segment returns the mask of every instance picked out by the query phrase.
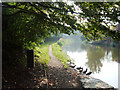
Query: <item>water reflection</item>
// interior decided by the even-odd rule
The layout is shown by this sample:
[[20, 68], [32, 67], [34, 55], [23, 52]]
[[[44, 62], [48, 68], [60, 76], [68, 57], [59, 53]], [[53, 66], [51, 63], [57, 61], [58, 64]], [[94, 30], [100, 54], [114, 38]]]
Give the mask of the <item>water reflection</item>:
[[[75, 64], [78, 66], [82, 66], [89, 69], [93, 72], [93, 73], [92, 77], [93, 76], [102, 80], [117, 88], [118, 82], [117, 84], [118, 76], [118, 63], [120, 63], [120, 48], [104, 47], [89, 45], [84, 45], [79, 42], [74, 42], [64, 47], [64, 51], [66, 51], [70, 57], [74, 59], [75, 60]], [[110, 72], [112, 71], [113, 73]]]
[[102, 49], [99, 47], [91, 47], [93, 46], [89, 47], [87, 45], [87, 50], [86, 48], [88, 60], [86, 64], [87, 64], [90, 69], [93, 73], [95, 72], [99, 73], [100, 71], [101, 66], [102, 68], [102, 62], [100, 62], [104, 59], [105, 53], [104, 49]]
[[94, 72], [98, 72], [98, 73], [100, 72], [100, 68], [103, 66], [102, 61], [105, 60], [105, 57], [107, 61], [112, 60], [112, 61], [116, 61], [116, 62], [120, 63], [120, 48], [116, 48], [104, 47], [97, 46], [85, 45], [82, 44], [77, 42], [77, 43], [75, 42], [73, 43], [72, 43], [64, 47], [64, 51], [75, 52], [81, 52], [85, 51], [87, 52], [87, 56], [88, 62], [87, 60], [86, 64], [90, 69], [90, 70]]

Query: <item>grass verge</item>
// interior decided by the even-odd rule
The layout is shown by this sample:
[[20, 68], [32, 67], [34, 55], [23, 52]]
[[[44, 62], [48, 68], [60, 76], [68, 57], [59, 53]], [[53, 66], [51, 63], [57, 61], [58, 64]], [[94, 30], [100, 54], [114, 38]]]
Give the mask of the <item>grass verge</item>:
[[42, 45], [38, 47], [39, 46], [35, 47], [34, 51], [35, 55], [35, 62], [46, 64], [49, 62], [49, 57], [48, 53], [49, 49], [49, 44], [44, 44]]
[[53, 54], [60, 60], [61, 60], [65, 67], [67, 68], [68, 67], [66, 62], [69, 61], [70, 61], [70, 59], [66, 52], [64, 52], [62, 51], [62, 47], [67, 44], [71, 42], [68, 40], [59, 40], [59, 41], [53, 44], [52, 45]]

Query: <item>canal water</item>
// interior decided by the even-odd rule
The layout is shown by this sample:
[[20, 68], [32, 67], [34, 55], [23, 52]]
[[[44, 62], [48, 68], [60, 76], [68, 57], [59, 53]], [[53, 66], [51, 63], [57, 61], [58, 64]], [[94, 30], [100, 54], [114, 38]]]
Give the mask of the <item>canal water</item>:
[[89, 73], [89, 71], [90, 71], [94, 72], [89, 76], [92, 76], [93, 77], [101, 80], [116, 88], [118, 88], [118, 65], [120, 65], [120, 48], [115, 48], [100, 46], [90, 45], [88, 44], [84, 45], [80, 43], [82, 42], [75, 41], [63, 47], [63, 49], [66, 53], [67, 51], [68, 56], [72, 59], [73, 59], [76, 66], [77, 67], [81, 67], [79, 66], [83, 67], [84, 71], [87, 67]]

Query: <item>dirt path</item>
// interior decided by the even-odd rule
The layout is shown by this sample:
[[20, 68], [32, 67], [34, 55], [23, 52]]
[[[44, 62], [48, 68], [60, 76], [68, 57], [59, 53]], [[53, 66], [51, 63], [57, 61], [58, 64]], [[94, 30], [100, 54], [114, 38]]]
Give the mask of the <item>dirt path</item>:
[[52, 49], [52, 45], [50, 45], [49, 48], [49, 52], [48, 53], [50, 57], [50, 62], [49, 60], [48, 66], [49, 66], [57, 68], [63, 68], [63, 64], [57, 59], [55, 55], [53, 55]]
[[48, 64], [47, 73], [47, 78], [49, 82], [49, 84], [48, 89], [49, 87], [52, 88], [50, 87], [55, 88], [78, 88], [82, 89], [82, 87], [83, 89], [82, 84], [80, 80], [80, 76], [73, 70], [75, 69], [67, 68], [69, 69], [64, 68], [63, 63], [62, 65], [61, 61], [58, 60], [55, 56], [56, 55], [53, 55], [52, 51], [52, 47], [50, 44], [49, 49], [49, 53], [48, 53], [50, 57], [50, 60]]

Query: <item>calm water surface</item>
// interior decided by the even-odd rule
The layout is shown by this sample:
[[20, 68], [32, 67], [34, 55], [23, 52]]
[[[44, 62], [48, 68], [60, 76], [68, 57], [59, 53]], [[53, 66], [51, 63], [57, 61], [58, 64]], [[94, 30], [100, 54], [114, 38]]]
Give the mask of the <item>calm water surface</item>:
[[88, 68], [88, 71], [92, 71], [93, 73], [91, 75], [92, 77], [97, 78], [103, 81], [116, 88], [118, 88], [118, 65], [120, 65], [120, 48], [116, 48], [104, 47], [87, 45], [83, 45], [80, 43], [76, 41], [77, 42], [74, 42], [66, 46], [64, 46], [63, 50], [69, 55], [71, 59], [73, 59], [75, 64], [76, 64], [77, 67], [82, 66], [84, 69]]

